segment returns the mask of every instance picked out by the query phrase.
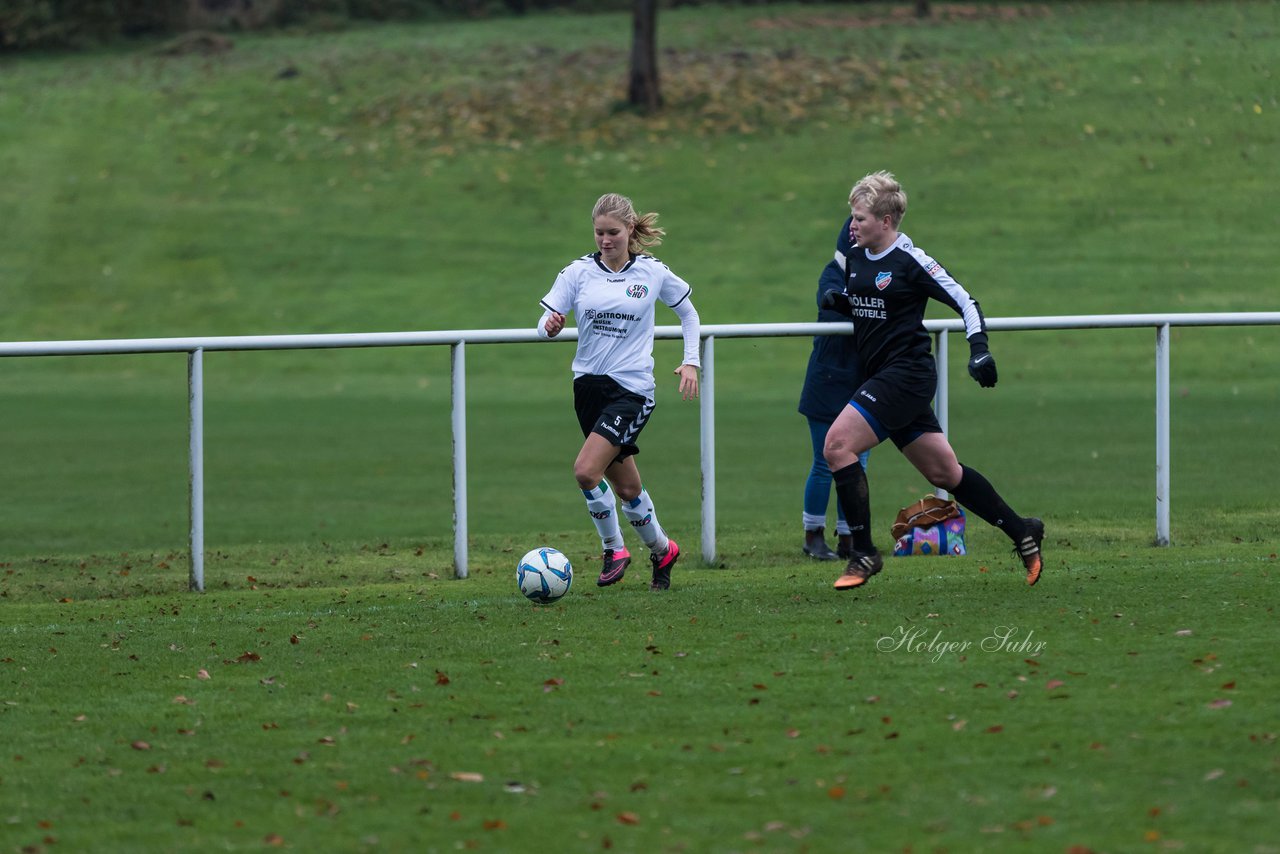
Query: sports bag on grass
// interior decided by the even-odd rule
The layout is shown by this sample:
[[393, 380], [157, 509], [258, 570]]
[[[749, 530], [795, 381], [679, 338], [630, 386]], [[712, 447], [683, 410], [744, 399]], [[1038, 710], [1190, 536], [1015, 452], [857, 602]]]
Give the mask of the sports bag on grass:
[[927, 555], [966, 555], [964, 535], [965, 525], [965, 514], [954, 500], [946, 500], [930, 495], [911, 505], [900, 510], [891, 529], [891, 534], [895, 540], [894, 556]]

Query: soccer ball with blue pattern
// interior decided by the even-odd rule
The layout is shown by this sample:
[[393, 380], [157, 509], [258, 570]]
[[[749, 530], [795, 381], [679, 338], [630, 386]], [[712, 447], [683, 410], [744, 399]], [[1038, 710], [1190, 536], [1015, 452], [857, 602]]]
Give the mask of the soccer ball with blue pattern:
[[527, 552], [517, 564], [516, 572], [517, 582], [522, 594], [532, 601], [541, 604], [547, 604], [558, 600], [568, 592], [572, 582], [573, 574], [570, 562], [564, 554], [554, 548], [540, 547]]

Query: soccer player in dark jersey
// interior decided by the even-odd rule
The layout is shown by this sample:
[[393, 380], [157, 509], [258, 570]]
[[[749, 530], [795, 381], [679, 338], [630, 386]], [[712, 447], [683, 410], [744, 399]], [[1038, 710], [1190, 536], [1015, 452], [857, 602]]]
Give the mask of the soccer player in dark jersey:
[[980, 307], [967, 291], [938, 263], [898, 230], [907, 207], [907, 195], [889, 172], [877, 172], [860, 179], [850, 191], [850, 249], [844, 257], [845, 289], [826, 293], [822, 305], [853, 319], [855, 343], [866, 378], [828, 431], [824, 451], [852, 531], [854, 551], [843, 574], [833, 583], [836, 589], [851, 589], [862, 585], [883, 568], [883, 560], [872, 542], [867, 478], [857, 456], [888, 437], [932, 485], [949, 491], [959, 503], [1009, 536], [1024, 565], [1028, 586], [1038, 582], [1043, 566], [1041, 550], [1044, 533], [1042, 520], [1017, 515], [981, 473], [959, 463], [930, 406], [938, 377], [923, 319], [928, 299], [938, 300], [962, 316], [970, 349], [969, 374], [984, 388], [996, 386], [997, 372]]
[[554, 338], [563, 330], [570, 310], [576, 315], [579, 336], [573, 362], [575, 407], [584, 442], [574, 464], [574, 474], [603, 545], [603, 563], [597, 584], [604, 587], [621, 581], [632, 559], [620, 531], [613, 491], [622, 499], [622, 511], [649, 551], [652, 567], [651, 590], [667, 590], [681, 549], [662, 527], [635, 462], [638, 437], [656, 405], [653, 350], [656, 305], [659, 301], [672, 309], [681, 322], [684, 358], [674, 372], [679, 378], [679, 391], [686, 401], [698, 397], [700, 356], [700, 322], [690, 298], [691, 286], [645, 250], [659, 243], [665, 232], [656, 226], [657, 213], [637, 214], [630, 199], [613, 193], [600, 197], [591, 213], [597, 252], [579, 258], [562, 270], [541, 303], [544, 312], [536, 327], [541, 338]]

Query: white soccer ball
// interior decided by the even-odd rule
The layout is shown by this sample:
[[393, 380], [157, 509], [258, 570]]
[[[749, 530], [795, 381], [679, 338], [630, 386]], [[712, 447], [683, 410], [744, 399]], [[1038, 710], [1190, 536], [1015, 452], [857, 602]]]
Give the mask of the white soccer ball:
[[540, 547], [529, 551], [518, 562], [516, 570], [517, 583], [523, 595], [532, 601], [541, 604], [547, 604], [558, 600], [568, 592], [572, 583], [573, 573], [570, 562], [564, 554], [554, 548]]

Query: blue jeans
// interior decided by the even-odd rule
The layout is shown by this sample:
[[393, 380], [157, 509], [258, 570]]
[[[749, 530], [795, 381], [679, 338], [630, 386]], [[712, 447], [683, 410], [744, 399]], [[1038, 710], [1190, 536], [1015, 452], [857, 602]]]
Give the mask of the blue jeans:
[[[823, 450], [830, 423], [807, 417], [813, 450], [813, 460], [805, 485], [803, 505], [804, 524], [806, 529], [824, 527], [832, 486], [832, 474], [823, 454]], [[837, 500], [837, 533], [849, 533], [843, 508]], [[869, 451], [859, 455], [859, 461], [865, 469], [869, 461]]]

